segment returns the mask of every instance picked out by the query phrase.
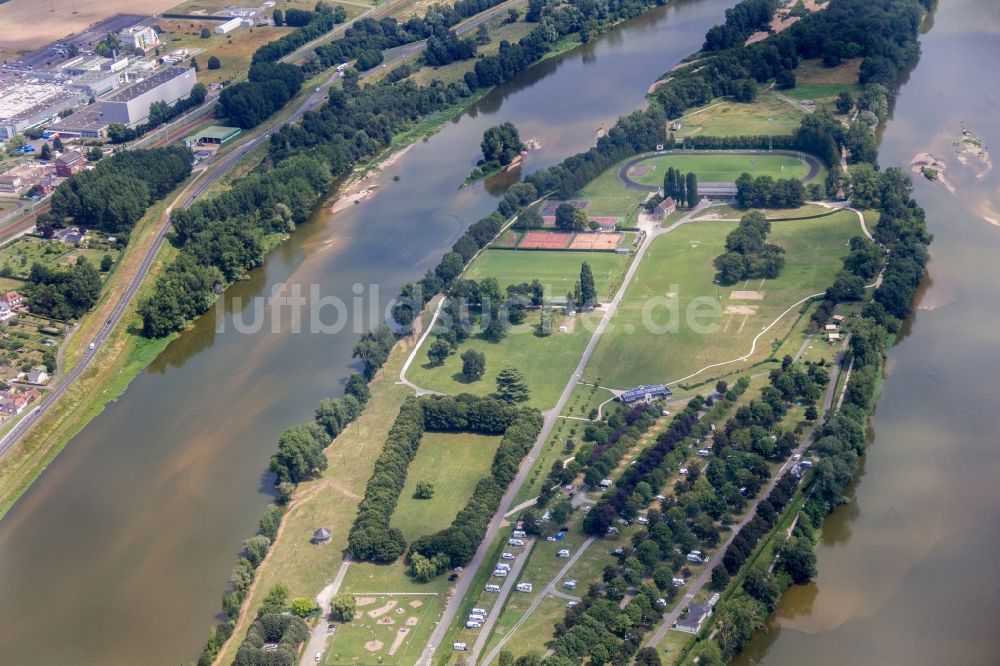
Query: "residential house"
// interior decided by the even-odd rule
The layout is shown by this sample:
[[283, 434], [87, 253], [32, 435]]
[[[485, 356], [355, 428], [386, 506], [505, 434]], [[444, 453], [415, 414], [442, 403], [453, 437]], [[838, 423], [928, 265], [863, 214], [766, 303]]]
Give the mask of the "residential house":
[[65, 152], [55, 160], [56, 175], [60, 177], [69, 177], [83, 170], [85, 165], [84, 157], [75, 151], [70, 150]]
[[22, 305], [23, 300], [21, 295], [18, 292], [10, 291], [4, 296], [4, 300], [11, 309], [16, 308]]
[[660, 220], [664, 219], [675, 212], [677, 207], [675, 200], [672, 197], [668, 196], [654, 208], [653, 214], [653, 218]]
[[0, 321], [5, 321], [10, 319], [16, 315], [15, 311], [9, 306], [5, 300], [0, 299]]
[[666, 384], [654, 385], [656, 386], [642, 385], [623, 392], [620, 397], [621, 401], [625, 404], [630, 405], [639, 402], [649, 402], [658, 398], [669, 398], [672, 394], [671, 390]]
[[694, 634], [698, 632], [706, 619], [711, 615], [712, 610], [710, 606], [697, 604], [689, 604], [686, 615], [677, 621], [675, 626], [676, 630]]
[[33, 370], [26, 374], [26, 381], [31, 384], [42, 385], [48, 382], [50, 376], [45, 370]]
[[22, 177], [18, 175], [2, 175], [0, 178], [0, 192], [15, 194], [19, 192], [23, 185]]

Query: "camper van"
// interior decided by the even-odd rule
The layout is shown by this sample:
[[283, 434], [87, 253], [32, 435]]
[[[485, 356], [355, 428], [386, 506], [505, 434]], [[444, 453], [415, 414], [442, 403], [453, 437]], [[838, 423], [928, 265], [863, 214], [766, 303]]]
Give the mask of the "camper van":
[[486, 584], [484, 590], [487, 592], [491, 592], [495, 593], [500, 591], [500, 586], [496, 584]]
[[516, 587], [517, 591], [524, 592], [531, 592], [533, 589], [533, 585], [530, 583], [519, 583]]
[[465, 651], [469, 648], [465, 642], [454, 642], [453, 645], [453, 649], [457, 651]]
[[522, 530], [514, 530], [513, 533], [513, 537], [518, 538], [522, 538], [526, 537], [526, 532]]
[[570, 551], [567, 549], [558, 550], [557, 557], [562, 558], [566, 558], [570, 557]]

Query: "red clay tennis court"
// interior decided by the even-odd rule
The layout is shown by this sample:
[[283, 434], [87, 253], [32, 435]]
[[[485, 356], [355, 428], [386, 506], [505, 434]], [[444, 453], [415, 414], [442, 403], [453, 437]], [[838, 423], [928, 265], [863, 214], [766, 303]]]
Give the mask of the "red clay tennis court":
[[623, 236], [621, 233], [578, 233], [572, 242], [569, 249], [574, 250], [612, 250], [617, 248]]
[[570, 232], [561, 232], [527, 231], [520, 242], [517, 248], [530, 249], [564, 249], [568, 247], [573, 239], [574, 234]]

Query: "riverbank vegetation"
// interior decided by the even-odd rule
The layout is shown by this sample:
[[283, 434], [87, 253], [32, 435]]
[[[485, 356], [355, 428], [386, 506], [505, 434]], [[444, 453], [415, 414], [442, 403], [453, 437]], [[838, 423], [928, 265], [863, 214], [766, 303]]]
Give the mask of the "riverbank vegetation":
[[[413, 122], [412, 109], [430, 110], [463, 98], [461, 87], [432, 86], [429, 92], [410, 83], [359, 85], [351, 75], [344, 79], [344, 91], [332, 91], [329, 103], [313, 115], [308, 113], [301, 124], [278, 131], [271, 143], [270, 158], [276, 169], [286, 159], [314, 160], [325, 168], [313, 170], [319, 174], [340, 174], [361, 158], [388, 144], [395, 132]], [[512, 187], [500, 204], [499, 215], [481, 220], [474, 232], [460, 240], [435, 271], [429, 273], [420, 284], [406, 287], [395, 312], [408, 314], [408, 325], [433, 295], [453, 285], [464, 264], [499, 231], [501, 222], [548, 191], [568, 196], [608, 167], [635, 153], [650, 150], [664, 141], [665, 102], [675, 103], [669, 98], [622, 119], [591, 151], [568, 159], [562, 164], [531, 176], [528, 183]], [[540, 25], [520, 43], [477, 62], [473, 74], [464, 83], [468, 91], [498, 83], [534, 62], [569, 28], [581, 26], [567, 8], [545, 9], [538, 10]], [[447, 540], [437, 537], [415, 542], [410, 548], [431, 563], [443, 553], [451, 560], [469, 551], [451, 552], [449, 544], [463, 541], [453, 537], [479, 534], [498, 504], [503, 489], [484, 489], [484, 503], [462, 511]], [[812, 123], [794, 137], [795, 142], [812, 141], [822, 149], [830, 148], [820, 156], [833, 162], [837, 146], [849, 147], [853, 140], [839, 130]], [[734, 79], [722, 65], [740, 65], [741, 55], [729, 63], [729, 55], [712, 56], [724, 60], [707, 68], [720, 76], [707, 84], [738, 97], [747, 95], [747, 79]], [[511, 479], [517, 468], [517, 450], [530, 448], [529, 423], [506, 459]], [[372, 355], [370, 364], [366, 359], [366, 374], [370, 379], [391, 353]], [[683, 439], [693, 426], [693, 412], [686, 412], [675, 435]], [[368, 121], [376, 103], [387, 121], [375, 128]], [[401, 542], [388, 530], [387, 548], [399, 555]], [[887, 18], [898, 18], [885, 3], [874, 3]], [[657, 95], [678, 94], [673, 84], [658, 89]], [[398, 478], [386, 479], [388, 490], [404, 487]], [[794, 60], [799, 43], [789, 42], [788, 60]], [[376, 465], [372, 480], [389, 471], [386, 466]], [[629, 614], [648, 612], [639, 600]], [[908, 273], [900, 268], [896, 282], [905, 283]], [[857, 55], [872, 56], [859, 41]], [[799, 23], [804, 24], [828, 12], [808, 16]], [[881, 68], [871, 64], [867, 70], [874, 77]], [[359, 129], [364, 129], [365, 142], [358, 144]], [[418, 430], [416, 415], [407, 429]], [[696, 411], [701, 405], [696, 398], [689, 407]], [[896, 53], [899, 63], [905, 62], [905, 53]], [[764, 55], [764, 48], [744, 50]], [[694, 78], [701, 75], [688, 71], [684, 76]], [[766, 63], [761, 68], [774, 72], [774, 68]], [[369, 519], [378, 512], [364, 512]], [[641, 11], [643, 4], [628, 11]]]

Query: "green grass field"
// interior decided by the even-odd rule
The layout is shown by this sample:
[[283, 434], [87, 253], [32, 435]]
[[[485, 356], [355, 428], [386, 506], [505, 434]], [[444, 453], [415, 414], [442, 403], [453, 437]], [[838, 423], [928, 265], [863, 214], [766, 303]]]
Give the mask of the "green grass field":
[[[675, 382], [708, 365], [734, 359], [749, 353], [753, 339], [795, 302], [811, 294], [821, 292], [832, 283], [846, 252], [849, 238], [860, 233], [856, 217], [850, 211], [812, 220], [773, 223], [769, 241], [786, 248], [786, 266], [777, 280], [755, 280], [729, 287], [715, 286], [712, 259], [721, 252], [726, 234], [735, 226], [730, 222], [702, 222], [686, 225], [654, 241], [610, 326], [599, 344], [583, 376], [583, 381], [593, 381], [599, 376], [603, 386], [624, 387], [640, 383]], [[788, 333], [797, 315], [793, 310], [759, 339], [755, 352], [746, 363], [736, 363], [710, 372], [716, 375], [768, 357], [773, 342]], [[730, 298], [733, 291], [749, 291], [762, 298]], [[647, 323], [660, 327], [659, 332], [648, 332]], [[696, 320], [690, 316], [695, 312], [704, 313]]]
[[807, 163], [795, 157], [779, 155], [754, 155], [718, 154], [694, 152], [690, 154], [676, 154], [652, 157], [637, 164], [630, 169], [629, 176], [637, 182], [649, 185], [661, 185], [668, 168], [673, 167], [684, 172], [694, 172], [700, 181], [735, 181], [742, 173], [747, 172], [754, 176], [770, 176], [774, 178], [802, 178], [809, 172]]
[[546, 286], [546, 298], [562, 298], [571, 290], [578, 279], [582, 262], [588, 262], [594, 275], [598, 296], [602, 300], [609, 300], [614, 290], [620, 286], [622, 276], [627, 269], [631, 256], [605, 252], [565, 251], [518, 251], [499, 250], [483, 252], [468, 268], [463, 277], [479, 280], [485, 277], [495, 277], [503, 290], [510, 284], [518, 284], [538, 279]]
[[[467, 433], [436, 433], [428, 432], [423, 435], [417, 455], [410, 466], [406, 482], [390, 524], [400, 529], [408, 542], [447, 527], [461, 508], [466, 504], [480, 478], [489, 474], [492, 459], [500, 440], [500, 436], [489, 436]], [[433, 483], [434, 497], [424, 500], [415, 499], [413, 495], [418, 481]]]
[[710, 136], [790, 134], [798, 127], [804, 112], [768, 93], [764, 92], [760, 94], [755, 102], [747, 104], [718, 99], [714, 100], [704, 107], [690, 111], [681, 118], [681, 131], [675, 133], [678, 142], [684, 136], [706, 135]]
[[120, 251], [82, 248], [32, 237], [22, 237], [0, 249], [0, 267], [7, 268], [13, 278], [27, 278], [34, 263], [39, 263], [50, 268], [63, 268], [73, 265], [79, 256], [84, 256], [98, 269], [103, 256], [109, 253], [116, 262], [120, 255]]
[[[495, 343], [476, 335], [463, 342], [455, 354], [447, 358], [442, 366], [430, 367], [426, 353], [433, 339], [429, 336], [417, 354], [415, 362], [409, 369], [408, 379], [421, 387], [453, 395], [464, 392], [485, 395], [496, 391], [495, 379], [500, 370], [507, 366], [514, 366], [522, 371], [531, 392], [530, 405], [546, 410], [554, 404], [577, 364], [596, 324], [599, 314], [589, 313], [568, 320], [558, 316], [554, 326], [566, 325], [571, 327], [567, 333], [556, 332], [547, 337], [537, 337], [533, 331], [541, 315], [536, 311], [530, 313], [524, 324], [513, 328], [502, 341]], [[483, 379], [467, 384], [461, 377], [461, 354], [469, 349], [480, 351], [486, 355], [486, 372]]]
[[861, 86], [854, 84], [822, 83], [798, 83], [795, 87], [787, 90], [783, 90], [782, 93], [791, 98], [799, 100], [824, 100], [836, 97], [843, 91], [849, 92], [856, 97], [861, 91]]
[[590, 203], [585, 211], [591, 216], [620, 216], [625, 217], [643, 201], [649, 193], [635, 190], [626, 190], [618, 177], [619, 164], [614, 167], [606, 171], [585, 186], [575, 198], [587, 199]]

